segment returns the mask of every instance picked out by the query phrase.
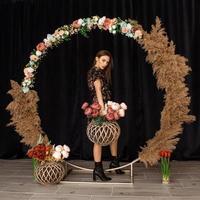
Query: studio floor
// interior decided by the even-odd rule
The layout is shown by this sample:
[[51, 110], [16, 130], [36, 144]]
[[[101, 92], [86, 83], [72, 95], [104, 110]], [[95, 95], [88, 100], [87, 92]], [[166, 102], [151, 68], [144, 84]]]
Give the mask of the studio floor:
[[[20, 159], [16, 160], [0, 160], [0, 200], [47, 200], [123, 200], [154, 200], [152, 199], [161, 200], [200, 200], [200, 161], [171, 161], [171, 179], [170, 184], [164, 186], [161, 182], [161, 176], [159, 166], [155, 166], [147, 169], [142, 163], [138, 163], [134, 164], [134, 183], [130, 184], [130, 176], [127, 169], [125, 175], [108, 174], [112, 177], [112, 182], [107, 183], [103, 182], [92, 182], [92, 174], [89, 172], [72, 171], [60, 184], [54, 185], [41, 185], [35, 182], [32, 175], [32, 165], [30, 159]], [[77, 164], [86, 167], [92, 167], [93, 163], [89, 161], [77, 161]], [[104, 166], [106, 167], [108, 163], [104, 162]]]

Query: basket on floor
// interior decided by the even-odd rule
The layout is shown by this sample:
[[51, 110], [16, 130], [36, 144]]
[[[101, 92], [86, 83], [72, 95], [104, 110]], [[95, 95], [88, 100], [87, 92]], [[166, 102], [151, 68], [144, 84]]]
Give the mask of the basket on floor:
[[115, 121], [107, 121], [100, 124], [95, 123], [93, 120], [88, 124], [87, 129], [87, 131], [86, 132], [89, 139], [91, 141], [94, 143], [102, 145], [102, 146], [106, 146], [110, 144], [119, 138], [120, 132], [120, 128], [117, 122]]
[[63, 163], [59, 162], [55, 162], [51, 161], [53, 162], [45, 162], [41, 164], [38, 165], [35, 170], [34, 173], [35, 178], [38, 183], [43, 184], [57, 184], [64, 178], [65, 174], [65, 167]]

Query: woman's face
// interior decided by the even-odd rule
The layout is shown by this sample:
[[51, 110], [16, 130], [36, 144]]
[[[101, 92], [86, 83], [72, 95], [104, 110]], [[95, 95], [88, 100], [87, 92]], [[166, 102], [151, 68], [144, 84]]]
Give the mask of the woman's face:
[[104, 69], [108, 66], [110, 59], [110, 57], [106, 55], [100, 57], [96, 57], [96, 64], [95, 64], [97, 68], [98, 66], [100, 69]]

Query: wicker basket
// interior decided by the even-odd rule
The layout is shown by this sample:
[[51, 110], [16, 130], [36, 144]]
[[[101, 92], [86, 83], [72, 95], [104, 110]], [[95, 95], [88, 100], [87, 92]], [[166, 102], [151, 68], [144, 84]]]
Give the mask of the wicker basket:
[[59, 162], [55, 162], [51, 161], [53, 162], [44, 162], [43, 164], [39, 164], [36, 168], [34, 172], [34, 175], [37, 182], [41, 184], [57, 184], [64, 178], [65, 174], [65, 167], [63, 163]]
[[99, 144], [103, 146], [106, 146], [110, 144], [119, 138], [120, 132], [120, 128], [117, 122], [115, 121], [108, 121], [104, 122], [101, 124], [96, 124], [93, 120], [88, 124], [87, 129], [87, 131], [86, 132], [89, 139], [91, 141], [94, 143]]

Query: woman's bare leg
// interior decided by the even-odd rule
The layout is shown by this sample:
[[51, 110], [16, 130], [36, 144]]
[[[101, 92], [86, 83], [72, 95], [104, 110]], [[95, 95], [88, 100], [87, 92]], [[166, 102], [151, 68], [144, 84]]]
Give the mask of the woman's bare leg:
[[94, 144], [93, 149], [93, 153], [94, 161], [96, 162], [100, 162], [101, 161], [102, 151], [102, 146], [98, 144]]
[[114, 142], [110, 144], [110, 151], [112, 156], [116, 156], [117, 158], [117, 149], [118, 145], [117, 147], [118, 143], [118, 140], [114, 141]]

